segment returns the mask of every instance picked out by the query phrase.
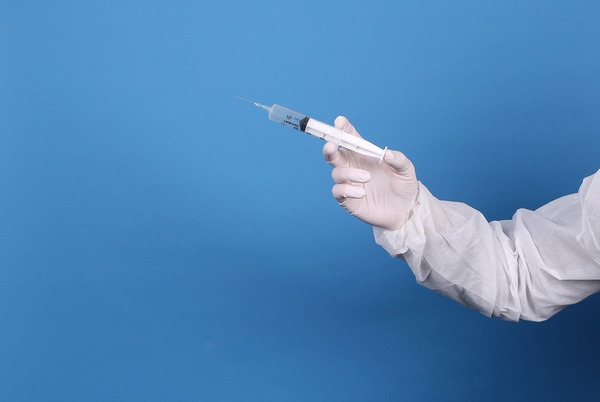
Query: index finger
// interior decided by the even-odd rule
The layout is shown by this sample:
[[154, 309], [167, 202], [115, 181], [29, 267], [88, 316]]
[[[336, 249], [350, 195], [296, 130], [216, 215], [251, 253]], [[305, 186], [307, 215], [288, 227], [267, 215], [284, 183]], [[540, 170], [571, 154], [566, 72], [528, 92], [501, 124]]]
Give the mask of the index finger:
[[341, 152], [337, 145], [333, 142], [327, 142], [323, 148], [323, 155], [327, 163], [335, 167], [342, 167], [346, 166], [348, 161], [347, 156], [345, 152]]

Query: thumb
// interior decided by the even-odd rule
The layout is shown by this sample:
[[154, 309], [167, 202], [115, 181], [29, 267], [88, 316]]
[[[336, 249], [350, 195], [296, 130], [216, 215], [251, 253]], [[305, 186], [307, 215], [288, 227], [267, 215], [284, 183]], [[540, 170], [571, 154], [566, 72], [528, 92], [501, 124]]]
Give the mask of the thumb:
[[387, 165], [391, 168], [393, 172], [399, 175], [405, 175], [414, 169], [411, 161], [402, 153], [398, 151], [387, 150], [384, 156], [384, 160]]
[[351, 124], [348, 119], [344, 116], [338, 116], [334, 121], [334, 126], [338, 129], [346, 131], [344, 130], [349, 126], [351, 126]]
[[339, 129], [345, 132], [353, 135], [357, 137], [362, 138], [355, 128], [345, 116], [339, 116], [334, 120], [334, 124], [335, 128]]

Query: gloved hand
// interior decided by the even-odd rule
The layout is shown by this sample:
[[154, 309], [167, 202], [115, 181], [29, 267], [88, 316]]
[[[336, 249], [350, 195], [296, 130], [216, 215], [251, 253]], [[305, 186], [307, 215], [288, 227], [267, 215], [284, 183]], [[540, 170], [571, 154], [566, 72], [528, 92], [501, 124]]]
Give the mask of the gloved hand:
[[[387, 150], [383, 161], [340, 148], [334, 142], [327, 142], [323, 149], [323, 154], [327, 162], [333, 166], [332, 177], [336, 184], [332, 187], [332, 192], [338, 203], [350, 213], [368, 224], [390, 230], [399, 229], [409, 218], [418, 193], [418, 185], [414, 167], [408, 158], [398, 151]], [[355, 129], [345, 117], [339, 116], [335, 121], [335, 127], [353, 135], [361, 137]]]

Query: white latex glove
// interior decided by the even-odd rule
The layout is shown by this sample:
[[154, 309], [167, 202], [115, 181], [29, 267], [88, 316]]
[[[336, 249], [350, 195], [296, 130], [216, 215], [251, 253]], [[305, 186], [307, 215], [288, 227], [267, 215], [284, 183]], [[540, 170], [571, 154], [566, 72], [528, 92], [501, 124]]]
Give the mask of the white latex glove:
[[[395, 230], [400, 228], [409, 218], [418, 193], [418, 186], [414, 166], [406, 156], [397, 151], [387, 150], [383, 161], [340, 148], [334, 142], [327, 142], [323, 149], [323, 154], [327, 162], [333, 166], [332, 177], [336, 184], [332, 187], [332, 192], [338, 203], [350, 213], [368, 224], [388, 230]], [[335, 127], [358, 137], [361, 137], [350, 122], [343, 115], [335, 119]]]

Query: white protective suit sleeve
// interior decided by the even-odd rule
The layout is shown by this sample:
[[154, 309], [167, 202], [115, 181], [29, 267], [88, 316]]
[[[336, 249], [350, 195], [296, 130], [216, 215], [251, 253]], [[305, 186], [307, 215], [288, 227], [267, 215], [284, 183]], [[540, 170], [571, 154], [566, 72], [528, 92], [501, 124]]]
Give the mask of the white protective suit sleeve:
[[543, 321], [564, 308], [600, 291], [600, 171], [583, 181], [578, 193], [562, 197], [534, 211], [519, 209], [511, 220], [488, 222], [481, 213], [465, 204], [437, 200], [420, 182], [417, 203], [410, 218], [400, 229], [392, 231], [374, 227], [375, 240], [393, 256], [405, 258], [419, 283], [486, 315], [514, 321], [522, 320]]

